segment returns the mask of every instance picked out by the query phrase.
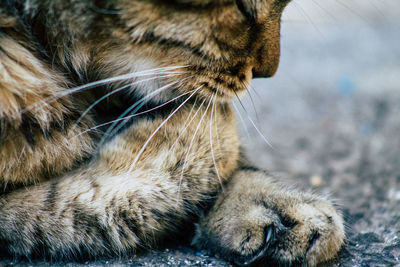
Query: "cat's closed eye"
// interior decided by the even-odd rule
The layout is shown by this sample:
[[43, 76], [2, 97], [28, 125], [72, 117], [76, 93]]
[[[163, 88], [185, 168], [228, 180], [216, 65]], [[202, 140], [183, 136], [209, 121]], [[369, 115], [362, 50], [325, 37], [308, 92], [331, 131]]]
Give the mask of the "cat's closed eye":
[[251, 21], [252, 20], [254, 20], [254, 16], [255, 14], [254, 10], [251, 10], [250, 6], [243, 0], [237, 0], [235, 1], [236, 5], [240, 11], [245, 17], [247, 19]]

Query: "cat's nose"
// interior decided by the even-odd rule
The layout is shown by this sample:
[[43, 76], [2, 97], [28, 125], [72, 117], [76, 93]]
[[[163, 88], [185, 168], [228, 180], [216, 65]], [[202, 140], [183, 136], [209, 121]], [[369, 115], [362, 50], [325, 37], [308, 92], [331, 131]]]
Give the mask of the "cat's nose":
[[269, 44], [263, 44], [258, 47], [253, 58], [253, 67], [252, 71], [253, 75], [253, 78], [268, 78], [273, 76], [276, 72], [278, 68], [279, 64], [280, 52], [279, 43], [273, 45]]
[[265, 68], [261, 70], [262, 69], [254, 68], [253, 67], [252, 72], [253, 78], [268, 78], [272, 77], [276, 73], [276, 69]]

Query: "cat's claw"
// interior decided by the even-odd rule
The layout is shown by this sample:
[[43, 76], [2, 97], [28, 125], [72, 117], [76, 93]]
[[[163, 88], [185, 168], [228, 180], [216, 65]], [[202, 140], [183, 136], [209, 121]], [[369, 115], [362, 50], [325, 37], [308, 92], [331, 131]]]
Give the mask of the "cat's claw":
[[[333, 259], [337, 254], [343, 244], [345, 237], [342, 218], [329, 201], [313, 195], [287, 190], [273, 183], [269, 184], [261, 180], [258, 186], [242, 184], [225, 193], [225, 197], [220, 200], [205, 219], [200, 222], [200, 229], [198, 229], [197, 243], [203, 243], [214, 253], [218, 253], [238, 265], [244, 266], [263, 265], [286, 265], [294, 266], [299, 265], [314, 266], [320, 263]], [[243, 188], [247, 186], [251, 188], [245, 192]]]
[[240, 266], [250, 266], [254, 263], [259, 261], [267, 256], [270, 245], [274, 243], [275, 235], [275, 227], [271, 225], [268, 225], [266, 229], [266, 234], [265, 243], [262, 247], [255, 255], [246, 257], [242, 260], [236, 259], [234, 263]]

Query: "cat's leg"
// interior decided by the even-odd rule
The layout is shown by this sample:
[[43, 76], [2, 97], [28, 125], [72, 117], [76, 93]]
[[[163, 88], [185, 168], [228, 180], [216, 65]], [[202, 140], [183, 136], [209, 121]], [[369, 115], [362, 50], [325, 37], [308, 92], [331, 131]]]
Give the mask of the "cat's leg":
[[220, 196], [215, 205], [207, 215], [201, 219], [198, 225], [196, 236], [193, 242], [199, 247], [220, 255], [240, 265], [248, 265], [259, 262], [263, 266], [267, 265], [274, 266], [291, 266], [297, 264], [311, 266], [334, 258], [342, 246], [345, 238], [343, 222], [341, 215], [327, 199], [311, 194], [288, 188], [279, 183], [267, 173], [251, 167], [242, 167], [237, 170], [224, 192]]
[[[217, 128], [210, 129], [210, 123], [205, 117], [214, 114], [204, 106], [184, 107], [162, 127], [165, 117], [140, 120], [102, 147], [97, 157], [89, 164], [60, 178], [22, 189], [0, 197], [0, 247], [15, 255], [28, 256], [35, 254], [40, 256], [47, 255], [53, 258], [74, 257], [81, 254], [94, 256], [114, 254], [125, 254], [143, 247], [153, 247], [167, 236], [180, 231], [185, 223], [194, 219], [193, 215], [204, 202], [211, 199], [219, 189], [224, 179], [230, 176], [236, 168], [239, 153], [236, 131], [232, 124], [233, 116], [228, 109], [217, 107], [212, 111], [224, 110], [224, 118]], [[210, 144], [210, 136], [216, 135], [216, 130], [223, 138], [212, 137], [216, 140]], [[213, 146], [213, 153], [209, 152]]]
[[[122, 255], [133, 252], [139, 248], [149, 248], [154, 246], [167, 235], [178, 231], [193, 215], [204, 197], [203, 193], [214, 190], [206, 181], [191, 185], [193, 189], [192, 193], [187, 192], [189, 186], [185, 181], [181, 185], [181, 189], [178, 181], [162, 170], [150, 170], [142, 169], [128, 173], [113, 174], [109, 172], [93, 172], [90, 168], [100, 168], [95, 165], [89, 165], [86, 169], [65, 177], [20, 190], [1, 197], [0, 202], [0, 248], [14, 256], [48, 256], [54, 259], [71, 258], [93, 256], [101, 256]], [[198, 191], [197, 187], [201, 188], [202, 192]]]

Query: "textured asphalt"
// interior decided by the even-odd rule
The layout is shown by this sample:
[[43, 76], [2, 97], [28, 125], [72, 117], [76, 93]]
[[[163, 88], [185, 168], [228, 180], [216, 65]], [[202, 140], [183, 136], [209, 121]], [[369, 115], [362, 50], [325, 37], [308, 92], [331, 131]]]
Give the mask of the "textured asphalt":
[[[238, 125], [241, 130], [243, 142], [249, 156], [257, 165], [274, 172], [282, 179], [306, 190], [312, 190], [323, 195], [329, 195], [341, 209], [345, 217], [348, 240], [346, 246], [334, 266], [400, 266], [400, 2], [396, 0], [354, 0], [350, 1], [336, 0], [294, 0], [285, 13], [282, 34], [282, 57], [280, 69], [273, 79], [254, 81], [251, 96], [245, 96], [242, 100], [245, 111], [239, 102], [235, 104], [242, 118], [238, 117]], [[54, 263], [39, 261], [14, 261], [7, 259], [0, 260], [0, 265], [41, 266], [231, 266], [220, 259], [208, 256], [187, 246], [171, 247], [159, 251], [155, 251], [125, 259], [100, 260], [81, 263]], [[250, 117], [264, 137], [262, 137], [250, 121]], [[266, 144], [264, 136], [272, 146]]]

